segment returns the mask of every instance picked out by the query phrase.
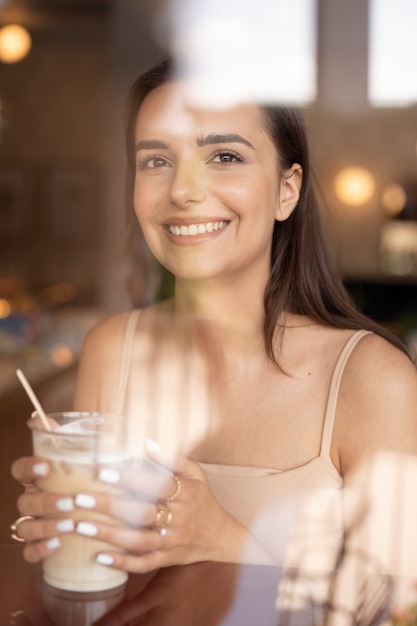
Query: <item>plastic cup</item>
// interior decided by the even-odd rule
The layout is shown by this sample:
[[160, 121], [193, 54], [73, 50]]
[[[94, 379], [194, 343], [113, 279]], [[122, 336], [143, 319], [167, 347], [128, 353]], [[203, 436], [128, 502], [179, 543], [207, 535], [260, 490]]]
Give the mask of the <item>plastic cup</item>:
[[[116, 494], [122, 494], [121, 488], [108, 486], [96, 479], [100, 466], [139, 467], [143, 455], [145, 436], [145, 422], [112, 414], [79, 412], [62, 412], [48, 415], [52, 431], [47, 431], [40, 420], [30, 424], [32, 432], [34, 454], [48, 460], [52, 470], [46, 478], [37, 480], [38, 486], [45, 491], [73, 495], [80, 492], [101, 491]], [[127, 573], [98, 563], [94, 560], [98, 553], [107, 550], [118, 550], [106, 542], [72, 533], [60, 535], [61, 545], [60, 549], [43, 561], [43, 579], [51, 586], [68, 591], [85, 592], [96, 592], [114, 588], [123, 585], [127, 579]], [[114, 519], [98, 512], [88, 511], [88, 519], [112, 523], [116, 523]], [[81, 519], [86, 519], [87, 511], [75, 510], [67, 514], [74, 520], [74, 526]]]

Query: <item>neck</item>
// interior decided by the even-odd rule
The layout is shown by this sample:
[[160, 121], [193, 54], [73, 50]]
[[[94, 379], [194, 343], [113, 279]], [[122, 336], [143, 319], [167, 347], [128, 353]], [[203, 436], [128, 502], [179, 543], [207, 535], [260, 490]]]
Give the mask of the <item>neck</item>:
[[263, 285], [248, 290], [248, 284], [237, 284], [219, 283], [219, 281], [189, 282], [177, 281], [173, 306], [176, 313], [190, 315], [196, 320], [199, 330], [209, 342], [218, 347], [224, 352], [230, 354], [247, 354], [251, 352], [258, 354], [261, 347], [263, 353], [264, 340], [263, 335], [264, 314], [263, 295]]

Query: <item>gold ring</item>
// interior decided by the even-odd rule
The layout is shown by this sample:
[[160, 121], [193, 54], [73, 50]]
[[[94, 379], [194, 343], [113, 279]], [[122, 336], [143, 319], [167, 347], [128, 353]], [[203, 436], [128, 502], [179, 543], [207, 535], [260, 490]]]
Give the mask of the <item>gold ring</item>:
[[153, 525], [154, 527], [158, 528], [164, 525], [165, 521], [165, 518], [169, 517], [168, 516], [168, 508], [165, 504], [161, 502], [156, 502], [157, 510], [155, 518]]
[[175, 475], [173, 473], [172, 477], [176, 482], [176, 489], [175, 493], [171, 496], [166, 498], [165, 501], [168, 502], [172, 502], [176, 500], [179, 496], [181, 492], [182, 488], [182, 484], [180, 479]]
[[17, 534], [18, 527], [23, 521], [30, 520], [35, 520], [35, 517], [30, 515], [26, 515], [18, 518], [14, 523], [10, 525], [10, 530], [12, 531], [11, 538], [18, 542], [23, 543], [27, 542], [25, 541], [27, 540], [21, 537]]

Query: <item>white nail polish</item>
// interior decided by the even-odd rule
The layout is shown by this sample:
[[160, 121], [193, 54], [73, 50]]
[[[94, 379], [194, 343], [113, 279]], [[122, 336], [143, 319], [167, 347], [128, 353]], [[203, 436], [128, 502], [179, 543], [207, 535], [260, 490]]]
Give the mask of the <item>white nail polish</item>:
[[93, 496], [86, 494], [77, 494], [75, 498], [75, 505], [79, 507], [87, 509], [91, 509], [95, 507], [96, 505], [96, 500]]
[[98, 554], [96, 558], [96, 562], [103, 565], [112, 565], [114, 562], [114, 558], [109, 555], [105, 554]]
[[77, 525], [76, 530], [78, 533], [87, 536], [92, 537], [97, 535], [98, 531], [97, 527], [95, 525], [88, 522], [79, 522]]
[[60, 520], [56, 525], [57, 530], [61, 532], [70, 532], [74, 530], [74, 523], [72, 519], [66, 519], [64, 520]]
[[46, 543], [46, 547], [50, 550], [53, 550], [58, 548], [62, 545], [61, 544], [60, 540], [57, 537], [49, 539]]
[[75, 510], [74, 509], [73, 499], [71, 498], [62, 498], [56, 501], [56, 507], [59, 511], [63, 512], [67, 512]]
[[99, 480], [103, 481], [103, 482], [111, 484], [115, 484], [119, 482], [120, 478], [120, 474], [115, 470], [106, 468], [104, 468], [100, 470], [99, 475]]
[[37, 476], [44, 476], [47, 474], [48, 470], [48, 465], [45, 463], [36, 463], [32, 468], [33, 473]]
[[149, 451], [154, 452], [160, 452], [161, 449], [159, 444], [157, 441], [150, 439], [146, 439], [146, 447]]

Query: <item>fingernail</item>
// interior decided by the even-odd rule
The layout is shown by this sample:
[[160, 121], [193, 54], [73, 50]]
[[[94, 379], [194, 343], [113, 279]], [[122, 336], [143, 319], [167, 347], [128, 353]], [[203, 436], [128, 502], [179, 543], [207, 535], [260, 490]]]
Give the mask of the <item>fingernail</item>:
[[48, 470], [48, 465], [45, 463], [36, 463], [32, 468], [33, 473], [37, 476], [44, 476], [47, 474]]
[[86, 494], [77, 494], [75, 498], [75, 505], [82, 508], [90, 509], [94, 508], [96, 504], [96, 500], [93, 496]]
[[92, 537], [97, 535], [98, 531], [97, 527], [93, 524], [88, 522], [79, 522], [76, 527], [76, 531], [80, 534]]
[[63, 512], [67, 512], [75, 510], [74, 509], [73, 499], [71, 498], [62, 498], [56, 501], [56, 507], [59, 511]]
[[96, 558], [96, 562], [103, 565], [111, 565], [114, 563], [114, 559], [112, 556], [105, 554], [98, 554]]
[[57, 530], [64, 533], [73, 531], [75, 527], [74, 528], [74, 523], [72, 519], [67, 519], [63, 520], [60, 520], [56, 525]]
[[150, 439], [146, 439], [146, 448], [150, 451], [155, 452], [159, 452], [161, 449], [159, 444], [157, 441]]
[[60, 540], [57, 537], [49, 539], [46, 543], [46, 547], [50, 550], [53, 550], [58, 548], [62, 545], [61, 544]]
[[99, 480], [100, 480], [106, 483], [114, 484], [118, 483], [120, 479], [120, 475], [116, 470], [105, 468], [104, 468], [100, 470], [99, 475]]

